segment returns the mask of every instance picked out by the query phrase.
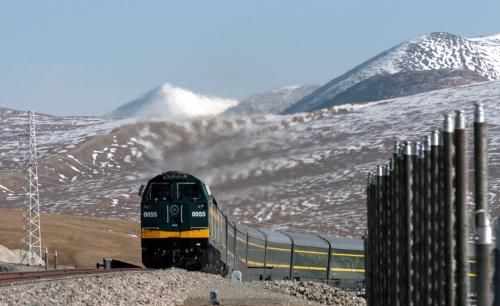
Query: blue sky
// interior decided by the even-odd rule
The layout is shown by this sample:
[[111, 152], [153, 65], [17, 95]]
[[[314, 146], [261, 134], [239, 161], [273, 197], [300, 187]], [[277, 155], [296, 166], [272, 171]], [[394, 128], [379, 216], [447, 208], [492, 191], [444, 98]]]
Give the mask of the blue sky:
[[500, 1], [382, 1], [316, 1], [274, 0], [228, 1], [151, 1], [0, 1], [0, 106], [60, 115], [100, 115], [165, 82], [197, 92], [231, 98], [240, 99], [255, 93], [290, 84], [324, 83], [380, 52], [405, 40], [434, 31], [445, 31], [465, 36], [478, 36], [500, 32]]

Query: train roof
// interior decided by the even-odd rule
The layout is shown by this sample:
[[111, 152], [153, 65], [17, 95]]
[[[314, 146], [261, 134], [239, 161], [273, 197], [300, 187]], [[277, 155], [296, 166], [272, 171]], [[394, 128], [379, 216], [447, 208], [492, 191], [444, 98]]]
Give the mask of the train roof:
[[246, 235], [247, 233], [247, 229], [248, 227], [241, 224], [235, 223], [234, 224], [236, 231], [242, 233]]
[[328, 243], [324, 240], [322, 239], [318, 236], [313, 234], [295, 233], [289, 232], [285, 232], [286, 235], [290, 236], [293, 240], [294, 245], [309, 247], [328, 248]]
[[258, 230], [254, 228], [241, 224], [236, 224], [236, 230], [241, 233], [247, 235], [248, 233], [248, 236], [256, 239], [265, 240], [265, 236]]
[[259, 239], [263, 241], [266, 239], [263, 233], [262, 233], [256, 229], [249, 227], [247, 227], [247, 232], [250, 238], [251, 237], [257, 239]]
[[266, 237], [266, 238], [269, 242], [280, 243], [289, 244], [292, 242], [291, 241], [290, 237], [280, 232], [271, 230], [269, 229], [259, 229], [259, 231], [263, 233]]
[[328, 241], [333, 249], [342, 249], [357, 250], [362, 251], [364, 248], [364, 242], [362, 239], [358, 239], [344, 238], [332, 236], [325, 236], [321, 235], [321, 237]]
[[149, 181], [154, 182], [175, 181], [194, 181], [198, 182], [203, 183], [200, 179], [186, 172], [176, 171], [166, 171], [156, 176]]
[[230, 226], [234, 228], [235, 227], [235, 223], [228, 218], [227, 217], [227, 222], [228, 226]]

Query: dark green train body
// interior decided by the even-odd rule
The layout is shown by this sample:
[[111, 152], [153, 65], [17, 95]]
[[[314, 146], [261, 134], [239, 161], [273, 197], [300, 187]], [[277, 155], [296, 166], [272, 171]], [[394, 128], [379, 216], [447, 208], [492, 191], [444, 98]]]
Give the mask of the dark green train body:
[[364, 281], [364, 264], [363, 241], [359, 239], [348, 239], [310, 234], [282, 232], [265, 229], [258, 229], [231, 222], [219, 207], [208, 186], [194, 176], [179, 172], [166, 172], [151, 179], [146, 186], [141, 188], [141, 225], [142, 259], [145, 267], [160, 268], [175, 266], [190, 269], [224, 274], [234, 270], [242, 271], [244, 280], [275, 279], [327, 280], [336, 283], [348, 282], [361, 287]]
[[[209, 207], [216, 205], [215, 200], [211, 195], [208, 187], [195, 177], [185, 173], [175, 172], [166, 172], [151, 179], [145, 187], [141, 187], [141, 224], [142, 258], [143, 263], [146, 267], [161, 268], [176, 266], [194, 270], [209, 269], [207, 262], [212, 261], [211, 256], [217, 256], [217, 254], [210, 254], [213, 250], [208, 243], [209, 233], [209, 226], [208, 221]], [[220, 269], [223, 263], [218, 263]]]

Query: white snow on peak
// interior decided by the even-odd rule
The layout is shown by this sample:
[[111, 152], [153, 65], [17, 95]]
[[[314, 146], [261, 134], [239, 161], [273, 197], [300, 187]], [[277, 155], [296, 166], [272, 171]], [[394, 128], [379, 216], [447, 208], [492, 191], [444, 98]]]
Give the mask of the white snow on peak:
[[496, 37], [500, 37], [500, 35], [484, 37], [480, 39], [470, 39], [447, 33], [441, 32], [434, 32], [416, 38], [403, 43], [375, 57], [359, 67], [364, 70], [364, 76], [368, 77], [381, 73], [395, 73], [403, 71], [418, 71], [440, 69], [461, 69], [466, 68], [477, 72], [486, 78], [491, 80], [500, 79], [500, 41], [496, 41]]
[[300, 101], [293, 112], [298, 112], [313, 109], [318, 106], [326, 100], [330, 100], [338, 94], [360, 82], [378, 75], [393, 74], [401, 72], [422, 71], [445, 69], [466, 69], [474, 71], [486, 79], [491, 80], [500, 79], [500, 34], [476, 38], [467, 38], [444, 32], [433, 32], [402, 43], [383, 52], [331, 81], [323, 86], [317, 93], [312, 95], [306, 100]]
[[223, 98], [200, 94], [178, 87], [168, 83], [166, 83], [161, 86], [147, 93], [141, 97], [133, 101], [122, 106], [111, 113], [112, 116], [125, 116], [147, 118], [176, 119], [180, 118], [217, 115], [230, 107], [237, 105], [239, 101]]

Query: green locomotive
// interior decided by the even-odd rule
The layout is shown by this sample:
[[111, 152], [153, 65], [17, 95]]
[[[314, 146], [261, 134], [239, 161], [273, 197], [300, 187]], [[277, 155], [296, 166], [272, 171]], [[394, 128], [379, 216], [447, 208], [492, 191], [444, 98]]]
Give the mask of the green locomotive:
[[[217, 260], [220, 254], [212, 253], [217, 251], [209, 244], [210, 231], [208, 222], [209, 210], [213, 209], [217, 204], [208, 187], [195, 177], [186, 173], [174, 172], [166, 172], [151, 179], [145, 187], [141, 186], [141, 232], [142, 260], [145, 267], [158, 268], [165, 268], [175, 266], [193, 270], [200, 270], [221, 269], [225, 266]], [[215, 263], [216, 267], [212, 267]]]
[[219, 207], [208, 186], [196, 177], [186, 173], [169, 171], [152, 178], [145, 186], [141, 186], [141, 231], [142, 259], [144, 266], [151, 268], [164, 268], [172, 266], [221, 274], [236, 270], [242, 271], [245, 280], [297, 279], [306, 280], [321, 280], [336, 283], [347, 283], [361, 287], [364, 281], [364, 255], [363, 240], [299, 233], [283, 232], [266, 229], [258, 229], [231, 222]]

